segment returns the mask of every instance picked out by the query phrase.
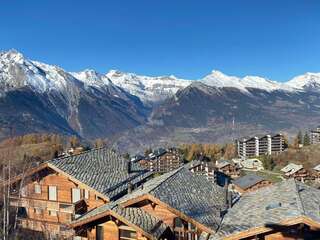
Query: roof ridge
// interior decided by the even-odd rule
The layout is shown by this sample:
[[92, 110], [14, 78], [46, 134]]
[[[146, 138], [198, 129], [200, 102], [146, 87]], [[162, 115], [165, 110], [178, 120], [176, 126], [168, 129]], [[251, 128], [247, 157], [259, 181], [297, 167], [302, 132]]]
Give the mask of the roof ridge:
[[72, 157], [83, 155], [91, 152], [95, 152], [96, 151], [105, 149], [106, 150], [110, 150], [111, 152], [112, 148], [105, 146], [104, 147], [94, 148], [84, 151], [80, 152], [80, 153], [68, 156], [63, 156], [51, 159], [44, 162], [44, 163], [48, 163], [55, 160], [62, 160]]
[[[181, 167], [175, 170], [172, 170], [174, 171], [168, 173], [169, 176], [162, 181], [158, 184], [151, 188], [148, 192], [150, 192], [154, 190], [154, 189], [159, 187], [160, 186], [169, 179], [181, 170], [184, 169], [184, 166], [181, 166]], [[162, 176], [164, 176], [163, 174]], [[156, 179], [155, 177], [154, 179]]]
[[297, 205], [302, 214], [305, 215], [305, 211], [302, 201], [299, 191], [299, 187], [297, 181], [298, 180], [293, 179], [295, 190], [295, 192], [297, 196]]

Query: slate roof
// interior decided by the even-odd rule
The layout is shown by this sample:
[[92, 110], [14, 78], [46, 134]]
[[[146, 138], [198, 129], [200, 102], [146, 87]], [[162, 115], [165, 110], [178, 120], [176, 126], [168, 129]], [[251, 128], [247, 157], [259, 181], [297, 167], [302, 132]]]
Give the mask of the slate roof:
[[220, 169], [221, 168], [222, 168], [231, 164], [229, 161], [223, 160], [222, 161], [218, 161], [216, 165], [216, 167]]
[[259, 189], [255, 192], [244, 194], [240, 200], [231, 208], [225, 216], [221, 226], [217, 234], [211, 236], [209, 240], [222, 239], [228, 236], [248, 230], [252, 228], [267, 226], [269, 224], [277, 224], [290, 219], [303, 216], [308, 217], [317, 222], [320, 223], [320, 213], [319, 209], [320, 201], [320, 190], [311, 187], [293, 179], [289, 179], [275, 184], [269, 187]]
[[224, 189], [208, 180], [207, 180], [206, 176], [198, 175], [192, 173], [185, 167], [180, 167], [180, 168], [153, 179], [147, 182], [143, 185], [143, 189], [140, 188], [127, 195], [120, 199], [122, 203], [146, 194], [149, 194], [158, 199], [162, 202], [200, 223], [212, 229], [217, 229], [221, 221], [221, 211], [225, 209], [225, 193]]
[[249, 174], [242, 177], [236, 179], [233, 183], [234, 184], [238, 186], [243, 189], [247, 189], [251, 187], [264, 180], [266, 180], [260, 176], [252, 174]]
[[289, 175], [293, 174], [298, 171], [302, 169], [303, 167], [303, 165], [298, 165], [294, 163], [291, 163], [289, 164], [280, 170], [283, 172], [287, 175]]
[[320, 164], [316, 166], [313, 168], [313, 169], [317, 171], [320, 171]]
[[151, 235], [157, 240], [165, 231], [168, 227], [163, 221], [151, 215], [145, 211], [139, 208], [135, 208], [127, 207], [129, 208], [124, 208], [118, 205], [118, 201], [116, 202], [108, 203], [99, 208], [97, 208], [83, 215], [74, 221], [73, 220], [72, 224], [76, 224], [100, 213], [111, 211], [109, 212], [116, 217], [117, 215], [122, 217], [126, 219], [126, 221], [135, 226], [141, 229], [145, 232]]
[[241, 161], [240, 163], [243, 168], [251, 169], [255, 169], [255, 168], [259, 169], [263, 169], [263, 164], [259, 159], [255, 158], [249, 158], [251, 159], [246, 159]]
[[83, 183], [94, 189], [111, 200], [116, 199], [121, 194], [125, 193], [128, 187], [128, 183], [136, 184], [149, 177], [152, 173], [142, 169], [138, 163], [131, 163], [132, 172], [128, 174], [128, 160], [126, 160], [112, 150], [107, 148], [100, 148], [85, 152], [80, 154], [67, 157], [54, 159], [48, 162], [48, 164], [58, 168]]

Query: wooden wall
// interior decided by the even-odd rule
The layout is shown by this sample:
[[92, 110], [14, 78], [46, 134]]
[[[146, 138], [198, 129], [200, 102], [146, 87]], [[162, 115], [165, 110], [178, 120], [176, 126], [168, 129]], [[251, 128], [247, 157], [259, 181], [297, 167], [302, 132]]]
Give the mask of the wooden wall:
[[141, 207], [143, 210], [156, 217], [160, 219], [169, 226], [173, 229], [174, 225], [173, 227], [174, 220], [177, 216], [171, 212], [167, 209], [159, 205], [157, 205], [153, 208], [151, 204], [151, 203]]
[[[68, 223], [73, 220], [74, 215], [72, 201], [72, 188], [77, 188], [81, 189], [81, 199], [84, 198], [84, 186], [79, 186], [67, 177], [63, 175], [47, 169], [48, 170], [42, 170], [41, 174], [37, 173], [33, 176], [29, 177], [25, 182], [26, 183], [24, 187], [22, 197], [23, 201], [28, 203], [26, 208], [27, 218], [30, 219], [49, 222], [56, 223]], [[85, 199], [88, 205], [88, 211], [107, 202], [97, 197], [94, 191], [89, 191], [89, 199]], [[57, 190], [57, 201], [49, 201], [49, 186], [56, 186]], [[40, 185], [41, 189], [41, 193], [35, 193], [35, 185]], [[67, 208], [62, 208], [62, 205], [71, 206]]]
[[258, 189], [268, 186], [272, 184], [271, 182], [267, 180], [264, 180], [254, 185], [249, 188], [245, 189], [243, 189], [236, 185], [234, 185], [234, 189], [240, 193], [243, 194], [241, 193], [256, 191]]

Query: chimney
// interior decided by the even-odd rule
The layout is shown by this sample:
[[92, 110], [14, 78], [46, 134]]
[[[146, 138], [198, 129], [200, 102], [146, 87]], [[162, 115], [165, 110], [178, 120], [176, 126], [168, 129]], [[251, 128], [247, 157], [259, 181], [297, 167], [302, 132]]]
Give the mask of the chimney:
[[229, 192], [228, 193], [228, 208], [231, 208], [232, 207], [232, 203], [233, 195], [231, 191]]
[[128, 184], [128, 191], [127, 189], [128, 193], [131, 193], [133, 189], [133, 185], [130, 181]]
[[131, 164], [132, 164], [130, 160], [128, 160], [127, 163], [127, 170], [128, 174], [132, 173], [132, 168]]

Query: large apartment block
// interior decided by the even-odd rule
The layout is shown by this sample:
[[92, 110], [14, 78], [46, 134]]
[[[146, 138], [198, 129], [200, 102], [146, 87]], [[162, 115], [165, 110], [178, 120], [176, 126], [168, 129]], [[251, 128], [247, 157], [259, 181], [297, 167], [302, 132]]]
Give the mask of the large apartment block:
[[310, 144], [319, 144], [320, 142], [320, 126], [319, 126], [315, 129], [310, 131]]
[[247, 137], [236, 140], [237, 150], [238, 156], [244, 159], [250, 157], [255, 157], [263, 155], [270, 155], [274, 153], [278, 153], [283, 151], [284, 149], [284, 138], [282, 134], [276, 134], [272, 135], [265, 135], [261, 136]]

